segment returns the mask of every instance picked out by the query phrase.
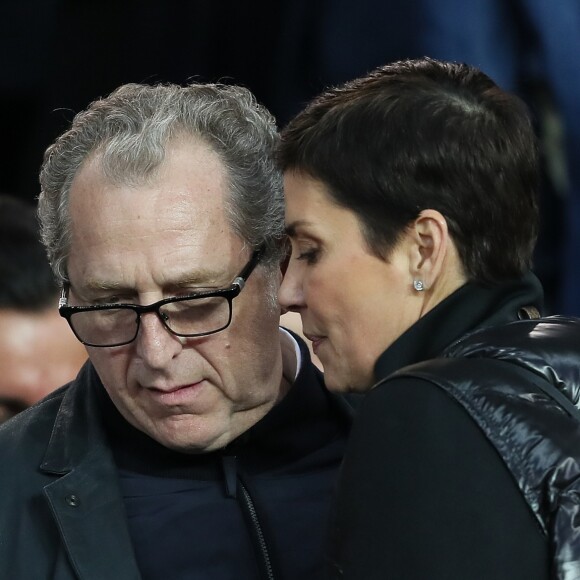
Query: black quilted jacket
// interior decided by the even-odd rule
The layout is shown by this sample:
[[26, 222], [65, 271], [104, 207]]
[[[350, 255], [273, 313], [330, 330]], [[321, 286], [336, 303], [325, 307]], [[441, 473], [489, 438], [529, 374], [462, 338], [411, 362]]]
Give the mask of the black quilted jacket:
[[[459, 402], [476, 422], [496, 449], [514, 477], [523, 495], [548, 539], [552, 561], [552, 577], [561, 580], [576, 580], [580, 578], [580, 421], [535, 383], [534, 376], [549, 383], [578, 407], [580, 403], [580, 320], [560, 317], [550, 317], [536, 320], [525, 320], [476, 332], [451, 345], [444, 353], [445, 358], [430, 360], [402, 369], [395, 377], [412, 376], [433, 382]], [[531, 377], [514, 372], [514, 364], [533, 373]], [[495, 364], [496, 360], [512, 364]]]

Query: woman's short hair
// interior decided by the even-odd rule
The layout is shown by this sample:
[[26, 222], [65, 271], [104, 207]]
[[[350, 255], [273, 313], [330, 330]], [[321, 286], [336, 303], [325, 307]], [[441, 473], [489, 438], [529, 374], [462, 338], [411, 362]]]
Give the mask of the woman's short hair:
[[519, 98], [502, 90], [484, 73], [466, 64], [450, 63], [425, 58], [398, 62], [378, 68], [366, 76], [327, 91], [318, 97], [283, 129], [278, 158], [281, 169], [302, 172], [323, 182], [333, 200], [356, 213], [367, 243], [373, 252], [386, 258], [408, 225], [425, 209], [435, 209], [445, 217], [468, 278], [479, 283], [490, 284], [519, 276], [530, 268], [538, 227], [538, 190], [539, 184], [537, 142], [527, 108]]

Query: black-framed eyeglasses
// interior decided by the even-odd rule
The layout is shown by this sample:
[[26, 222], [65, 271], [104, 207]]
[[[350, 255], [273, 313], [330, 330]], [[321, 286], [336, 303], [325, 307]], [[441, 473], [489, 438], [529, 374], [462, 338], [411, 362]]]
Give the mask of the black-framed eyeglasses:
[[112, 347], [125, 345], [134, 341], [138, 333], [142, 314], [154, 312], [169, 332], [180, 337], [196, 337], [209, 335], [222, 331], [230, 325], [232, 317], [232, 301], [242, 290], [250, 275], [262, 257], [263, 247], [253, 253], [249, 261], [235, 278], [229, 287], [222, 289], [214, 289], [192, 293], [183, 296], [166, 298], [148, 305], [126, 304], [105, 304], [86, 306], [68, 306], [68, 286], [63, 289], [59, 303], [59, 312], [68, 322], [77, 339], [83, 344], [93, 347]]

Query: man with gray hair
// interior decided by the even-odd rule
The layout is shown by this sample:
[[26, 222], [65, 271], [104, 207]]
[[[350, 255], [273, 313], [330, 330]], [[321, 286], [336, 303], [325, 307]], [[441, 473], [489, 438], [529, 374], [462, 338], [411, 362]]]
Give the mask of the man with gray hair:
[[283, 232], [284, 211], [281, 178], [273, 159], [278, 136], [273, 118], [244, 88], [201, 84], [186, 86], [125, 85], [76, 116], [71, 127], [47, 150], [41, 173], [39, 208], [43, 237], [54, 272], [63, 287], [59, 311], [88, 352], [90, 359], [73, 382], [0, 427], [0, 577], [29, 579], [253, 579], [317, 580], [322, 576], [324, 529], [331, 493], [350, 422], [348, 408], [326, 390], [302, 340], [278, 327], [280, 311], [276, 298], [285, 252]]

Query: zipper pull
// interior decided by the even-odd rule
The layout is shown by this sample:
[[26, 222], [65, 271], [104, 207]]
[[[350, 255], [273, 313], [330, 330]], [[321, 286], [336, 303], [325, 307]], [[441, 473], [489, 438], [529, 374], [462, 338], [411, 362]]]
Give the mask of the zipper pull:
[[222, 467], [224, 475], [225, 488], [226, 496], [235, 499], [237, 496], [237, 475], [236, 456], [232, 455], [222, 455]]

